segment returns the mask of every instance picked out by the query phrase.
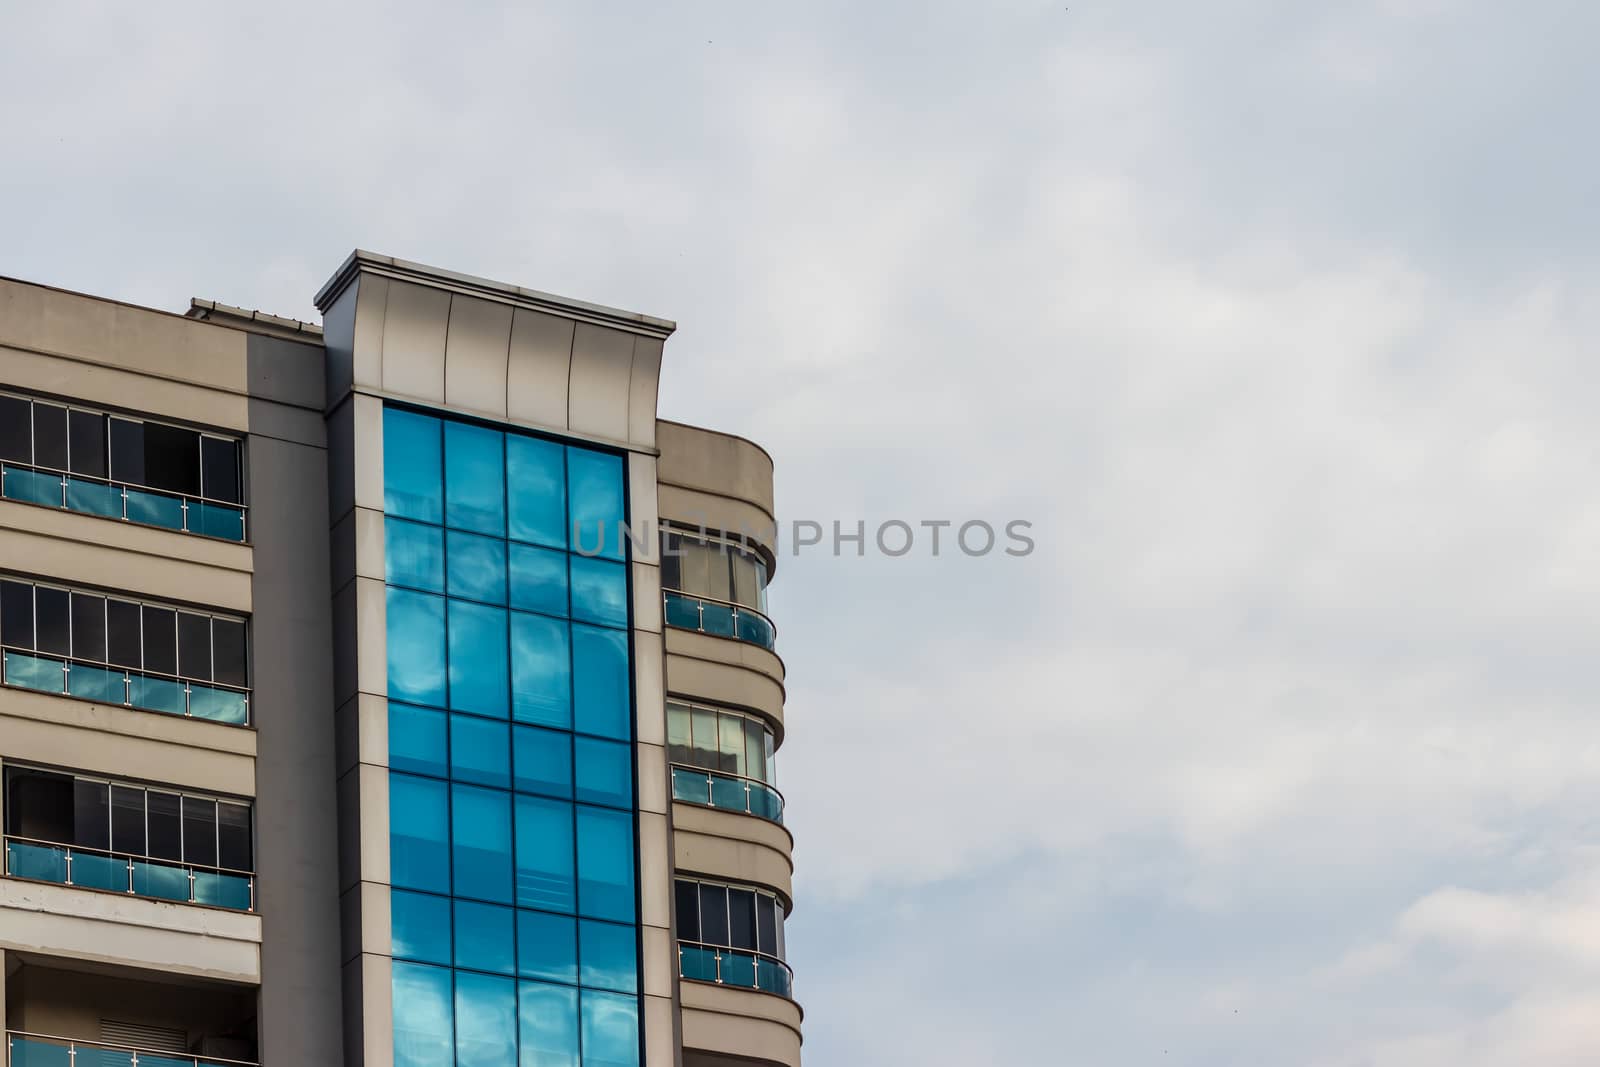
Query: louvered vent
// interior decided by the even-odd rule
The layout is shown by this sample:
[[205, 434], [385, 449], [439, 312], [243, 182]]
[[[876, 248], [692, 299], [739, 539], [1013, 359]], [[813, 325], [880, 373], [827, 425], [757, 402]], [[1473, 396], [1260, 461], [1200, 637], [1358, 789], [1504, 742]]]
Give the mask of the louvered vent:
[[103, 1044], [125, 1046], [145, 1050], [181, 1053], [187, 1052], [187, 1031], [150, 1025], [102, 1019], [100, 1025], [100, 1039]]

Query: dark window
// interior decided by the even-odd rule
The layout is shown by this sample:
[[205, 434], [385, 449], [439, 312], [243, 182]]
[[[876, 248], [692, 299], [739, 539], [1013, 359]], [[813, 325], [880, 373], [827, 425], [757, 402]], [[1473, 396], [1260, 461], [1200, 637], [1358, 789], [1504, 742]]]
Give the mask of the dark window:
[[68, 449], [67, 444], [67, 408], [35, 402], [33, 417], [34, 465], [63, 470], [67, 468]]
[[686, 941], [701, 941], [700, 932], [697, 883], [679, 880], [675, 884], [676, 915], [678, 936]]
[[223, 684], [244, 688], [247, 683], [245, 633], [245, 623], [219, 619], [214, 619], [212, 623], [214, 646], [214, 680]]
[[773, 898], [758, 894], [756, 903], [758, 944], [759, 950], [770, 955], [779, 955], [778, 947], [776, 906]]
[[33, 587], [26, 583], [3, 581], [0, 585], [0, 643], [23, 649], [32, 649], [34, 645]]
[[700, 884], [699, 889], [701, 920], [701, 942], [714, 945], [728, 945], [728, 927], [727, 894], [726, 887]]
[[111, 786], [112, 850], [141, 856], [145, 854], [145, 790], [120, 786]]
[[179, 861], [183, 859], [180, 813], [180, 798], [177, 794], [149, 791], [147, 795], [148, 813], [148, 855], [155, 858]]
[[85, 660], [102, 661], [106, 659], [105, 598], [75, 592], [71, 596], [72, 655], [76, 658]]
[[145, 456], [144, 423], [112, 417], [110, 421], [110, 477], [119, 481], [136, 484], [145, 484]]
[[235, 503], [241, 503], [239, 449], [238, 442], [210, 437], [201, 437], [200, 448], [202, 471], [202, 495], [210, 499]]
[[142, 667], [141, 644], [141, 622], [139, 605], [110, 598], [107, 602], [107, 627], [108, 663], [137, 670]]
[[207, 616], [179, 612], [178, 619], [179, 675], [200, 680], [212, 679], [211, 662], [211, 619]]
[[71, 654], [69, 593], [65, 590], [40, 586], [35, 588], [36, 612], [36, 646], [39, 651], [64, 656]]
[[182, 800], [184, 862], [215, 867], [217, 856], [217, 802], [184, 796]]
[[74, 410], [70, 412], [70, 468], [71, 472], [96, 477], [105, 477], [107, 468], [106, 457], [106, 416], [94, 413]]
[[27, 400], [18, 397], [0, 396], [0, 459], [26, 464], [31, 463], [31, 403]]
[[143, 639], [143, 668], [148, 671], [171, 675], [176, 674], [176, 652], [175, 611], [144, 605], [142, 609]]
[[109, 788], [107, 783], [79, 779], [74, 781], [74, 834], [72, 843], [81, 847], [93, 849], [107, 849], [109, 845]]
[[681, 590], [681, 560], [678, 554], [681, 544], [681, 538], [674, 534], [663, 534], [663, 550], [661, 558], [661, 581], [664, 589], [673, 590]]
[[247, 806], [220, 802], [217, 806], [219, 853], [216, 865], [231, 870], [252, 871], [252, 846], [250, 810]]
[[728, 893], [730, 920], [730, 939], [728, 943], [731, 947], [752, 951], [757, 948], [755, 902], [756, 894], [749, 890], [733, 889], [729, 888]]
[[66, 842], [72, 840], [74, 803], [73, 780], [70, 776], [27, 770], [7, 772], [8, 794], [5, 807], [7, 832], [14, 835], [43, 841]]
[[144, 427], [145, 449], [144, 453], [145, 485], [178, 493], [194, 495], [199, 492], [199, 436], [196, 432], [154, 423], [146, 423]]

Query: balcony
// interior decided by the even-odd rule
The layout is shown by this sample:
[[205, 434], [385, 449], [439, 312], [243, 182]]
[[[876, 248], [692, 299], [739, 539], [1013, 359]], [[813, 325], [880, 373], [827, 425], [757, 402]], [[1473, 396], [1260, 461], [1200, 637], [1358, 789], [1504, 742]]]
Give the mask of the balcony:
[[791, 969], [781, 959], [761, 953], [743, 951], [696, 942], [680, 940], [678, 946], [679, 974], [682, 979], [766, 992], [790, 999], [793, 995], [793, 978]]
[[242, 505], [195, 496], [159, 491], [126, 483], [8, 462], [0, 465], [0, 498], [103, 517], [239, 543], [247, 541], [246, 508]]
[[673, 800], [755, 816], [783, 825], [784, 798], [778, 790], [757, 779], [705, 770], [695, 767], [675, 764], [671, 767]]
[[213, 1056], [180, 1054], [95, 1042], [81, 1041], [8, 1030], [6, 1036], [7, 1052], [6, 1067], [134, 1067], [255, 1067], [253, 1061], [236, 1060]]
[[250, 724], [249, 691], [235, 687], [195, 682], [172, 675], [111, 667], [107, 665], [43, 655], [2, 645], [3, 655], [3, 684], [54, 695], [65, 695], [92, 701], [239, 726]]
[[4, 873], [6, 877], [239, 911], [253, 911], [253, 876], [195, 863], [166, 862], [143, 857], [7, 835], [4, 839]]
[[665, 622], [670, 626], [720, 637], [730, 638], [754, 644], [771, 652], [775, 648], [776, 627], [764, 614], [753, 608], [705, 596], [697, 596], [674, 590], [665, 590], [664, 595]]

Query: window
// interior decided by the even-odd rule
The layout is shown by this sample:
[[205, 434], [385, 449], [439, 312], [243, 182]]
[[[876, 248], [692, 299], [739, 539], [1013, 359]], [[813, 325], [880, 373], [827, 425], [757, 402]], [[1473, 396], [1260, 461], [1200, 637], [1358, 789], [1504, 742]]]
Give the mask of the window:
[[757, 554], [742, 544], [708, 535], [703, 537], [673, 530], [662, 530], [662, 588], [751, 608], [764, 613], [766, 608], [767, 565]]
[[751, 714], [669, 700], [667, 707], [668, 739], [668, 756], [671, 763], [752, 778], [768, 784], [775, 784], [774, 736], [764, 720]]
[[791, 997], [792, 979], [784, 958], [785, 950], [782, 931], [784, 906], [774, 893], [760, 888], [680, 878], [675, 881], [675, 904], [679, 946], [680, 973], [683, 978], [761, 990]]

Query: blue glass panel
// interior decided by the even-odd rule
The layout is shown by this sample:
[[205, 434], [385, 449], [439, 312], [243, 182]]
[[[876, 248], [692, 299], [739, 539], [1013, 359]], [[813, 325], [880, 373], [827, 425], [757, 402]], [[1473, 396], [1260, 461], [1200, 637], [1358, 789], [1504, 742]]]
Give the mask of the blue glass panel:
[[189, 714], [193, 717], [242, 726], [248, 721], [248, 709], [245, 694], [237, 691], [220, 689], [196, 683], [190, 683]]
[[626, 533], [623, 494], [623, 473], [621, 457], [570, 446], [567, 450], [568, 495], [570, 518], [571, 549], [582, 554], [620, 560], [625, 558]]
[[516, 608], [564, 617], [568, 614], [568, 594], [567, 555], [562, 552], [512, 543], [510, 547], [509, 567], [511, 605]]
[[572, 797], [572, 738], [569, 734], [533, 727], [513, 726], [514, 788], [520, 791], [567, 798]]
[[709, 784], [708, 777], [705, 773], [675, 766], [672, 770], [672, 785], [673, 799], [703, 805], [709, 804]]
[[508, 975], [514, 974], [516, 969], [516, 949], [515, 912], [509, 907], [458, 900], [454, 902], [455, 966], [464, 968]]
[[7, 651], [4, 655], [4, 681], [8, 684], [51, 693], [61, 693], [65, 691], [65, 677], [63, 661], [33, 656]]
[[252, 902], [251, 882], [247, 876], [195, 870], [193, 886], [194, 900], [199, 903], [239, 910], [250, 910]]
[[584, 986], [626, 993], [637, 993], [638, 948], [636, 927], [584, 920], [579, 923], [580, 983]]
[[747, 799], [744, 781], [720, 775], [711, 775], [711, 805], [721, 809], [742, 812], [747, 811]]
[[451, 886], [449, 797], [446, 785], [438, 781], [390, 772], [390, 824], [391, 882], [394, 886], [448, 894]]
[[411, 518], [437, 525], [443, 523], [443, 484], [440, 421], [436, 418], [393, 408], [384, 408], [384, 459], [385, 511], [387, 515]]
[[570, 914], [575, 909], [573, 824], [572, 804], [560, 801], [517, 795], [515, 800], [516, 816], [516, 899], [517, 905]]
[[68, 692], [72, 695], [86, 699], [119, 705], [126, 703], [126, 688], [124, 672], [73, 664], [68, 672]]
[[183, 503], [180, 498], [129, 487], [126, 491], [126, 515], [129, 520], [176, 530], [184, 529], [185, 520]]
[[72, 884], [80, 887], [127, 892], [129, 888], [129, 860], [79, 851], [73, 853], [72, 874]]
[[519, 1023], [521, 1054], [520, 1067], [579, 1067], [579, 1032], [578, 989], [527, 981], [519, 983]]
[[629, 809], [633, 807], [633, 777], [632, 750], [631, 745], [582, 737], [574, 738], [575, 796], [579, 801]]
[[668, 591], [665, 596], [666, 624], [676, 627], [698, 631], [700, 627], [700, 604], [699, 599]]
[[782, 799], [776, 791], [761, 785], [752, 783], [750, 789], [751, 813], [778, 823], [782, 824]]
[[572, 635], [574, 730], [622, 740], [631, 740], [631, 682], [628, 655], [628, 636], [626, 631], [597, 628], [573, 623]]
[[144, 860], [134, 860], [133, 865], [133, 892], [138, 895], [177, 901], [187, 901], [191, 898], [188, 873], [185, 868]]
[[514, 539], [564, 549], [567, 545], [567, 530], [565, 510], [565, 476], [562, 446], [550, 441], [508, 433], [506, 440], [509, 536]]
[[578, 972], [575, 919], [567, 916], [518, 909], [517, 915], [517, 949], [519, 974], [524, 977], [574, 984], [578, 981]]
[[775, 961], [764, 958], [756, 958], [756, 988], [786, 996], [791, 996], [790, 978], [785, 968]]
[[142, 709], [180, 715], [185, 714], [186, 700], [183, 684], [175, 681], [147, 676], [132, 675], [130, 679], [129, 698], [131, 704]]
[[438, 1067], [451, 1064], [454, 1049], [453, 1020], [452, 972], [448, 969], [396, 961], [392, 969], [392, 987], [394, 1030], [394, 1067]]
[[63, 503], [63, 491], [61, 476], [5, 467], [3, 480], [4, 496], [10, 499], [60, 508]]
[[505, 604], [507, 597], [507, 571], [506, 542], [500, 539], [451, 530], [447, 537], [448, 595], [496, 604]]
[[455, 985], [456, 1042], [456, 1067], [517, 1067], [517, 999], [516, 984], [512, 979], [458, 971]]
[[391, 584], [442, 593], [445, 589], [443, 531], [439, 528], [387, 517], [385, 521], [385, 557], [386, 581]]
[[93, 514], [105, 517], [121, 518], [123, 510], [122, 491], [120, 487], [68, 477], [66, 492], [66, 506], [71, 510]]
[[584, 990], [581, 994], [581, 1021], [582, 1067], [639, 1067], [639, 1049], [638, 997], [612, 993]]
[[389, 764], [391, 769], [443, 777], [447, 776], [447, 718], [444, 712], [407, 705], [392, 701], [388, 704], [389, 736]]
[[[138, 1057], [138, 1067], [195, 1067], [196, 1062], [194, 1058], [163, 1055], [150, 1053], [140, 1053]], [[101, 1061], [95, 1063], [95, 1067], [109, 1067], [109, 1062], [115, 1062], [120, 1067], [122, 1062], [118, 1059], [114, 1061]], [[83, 1061], [87, 1060], [87, 1055], [80, 1051], [78, 1067], [88, 1067]], [[113, 1053], [112, 1056], [120, 1056], [122, 1053]]]
[[389, 587], [387, 591], [387, 620], [388, 694], [391, 699], [442, 707], [446, 704], [445, 601], [440, 597]]
[[479, 718], [471, 715], [451, 714], [450, 719], [450, 746], [451, 776], [458, 780], [503, 788], [510, 788], [510, 749], [509, 726], [505, 722]]
[[445, 523], [450, 526], [501, 537], [505, 537], [505, 503], [503, 433], [493, 430], [460, 422], [446, 422], [444, 427], [445, 445]]
[[576, 817], [578, 870], [578, 911], [581, 916], [633, 923], [636, 914], [633, 814], [578, 805]]
[[392, 890], [390, 896], [392, 943], [392, 954], [397, 958], [449, 966], [452, 960], [450, 899], [446, 897]]
[[191, 501], [188, 506], [188, 524], [191, 532], [238, 542], [244, 541], [243, 509], [236, 507]]
[[691, 945], [679, 945], [680, 973], [684, 979], [713, 982], [717, 980], [717, 953], [712, 949]]
[[65, 883], [67, 879], [67, 849], [51, 846], [36, 845], [9, 841], [6, 845], [7, 855], [7, 869], [11, 876], [60, 883]]
[[521, 612], [511, 612], [513, 717], [519, 721], [569, 729], [572, 723], [572, 671], [567, 622]]
[[25, 1038], [18, 1036], [9, 1038], [10, 1044], [9, 1064], [13, 1067], [72, 1067], [72, 1056], [68, 1046], [55, 1044], [39, 1039]]
[[503, 903], [511, 903], [513, 882], [512, 871], [511, 794], [503, 792], [458, 784], [452, 787], [452, 852], [454, 867], [453, 892], [458, 896]]
[[736, 636], [740, 639], [771, 650], [775, 644], [775, 632], [770, 622], [761, 616], [751, 612], [740, 610], [736, 620]]
[[701, 606], [700, 627], [702, 632], [718, 636], [735, 637], [733, 609], [727, 606], [703, 600]]
[[726, 950], [721, 950], [721, 969], [720, 973], [723, 983], [744, 988], [756, 988], [755, 960], [753, 956]]
[[503, 609], [451, 599], [448, 606], [449, 640], [449, 687], [451, 708], [502, 718], [507, 716], [510, 705], [507, 632], [507, 612]]
[[627, 572], [625, 564], [575, 555], [570, 557], [571, 569], [571, 610], [573, 620], [626, 629], [628, 622]]

